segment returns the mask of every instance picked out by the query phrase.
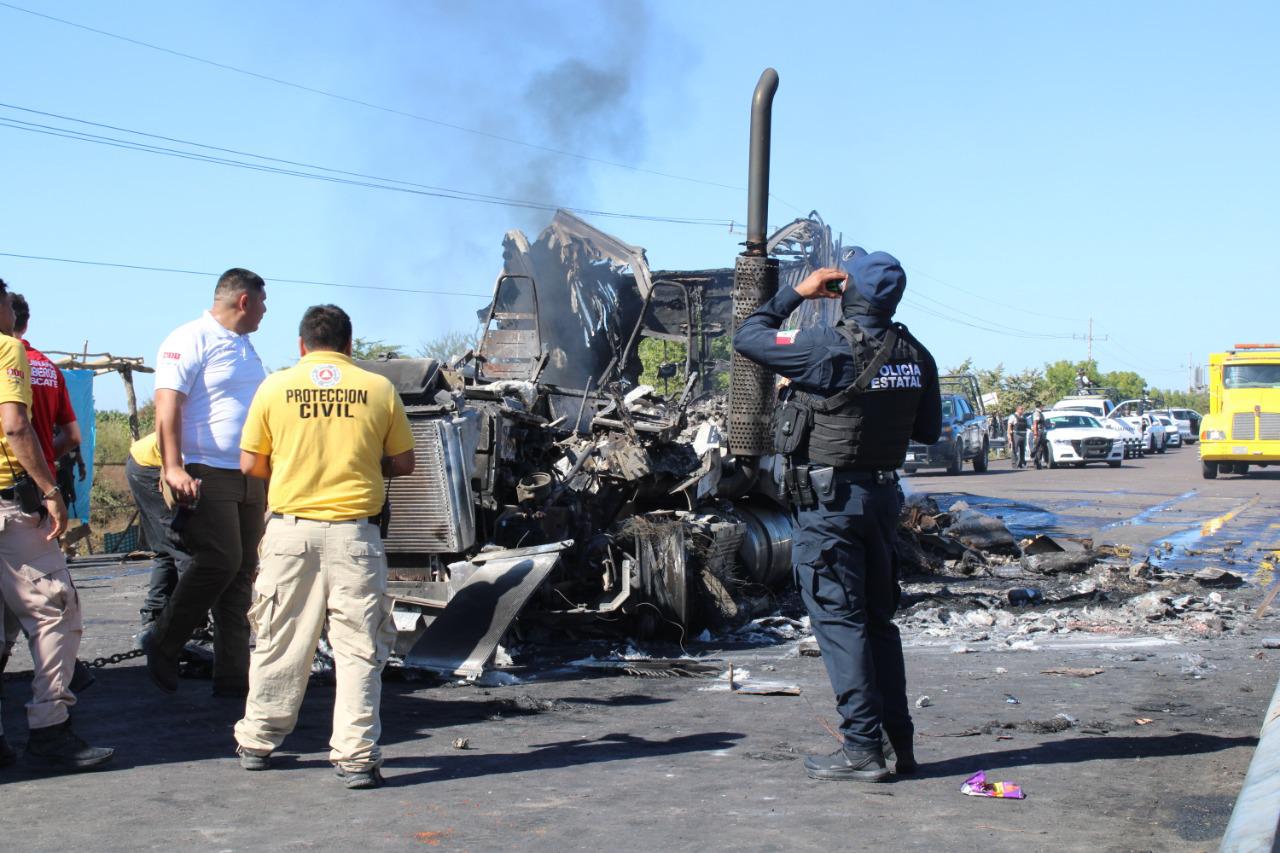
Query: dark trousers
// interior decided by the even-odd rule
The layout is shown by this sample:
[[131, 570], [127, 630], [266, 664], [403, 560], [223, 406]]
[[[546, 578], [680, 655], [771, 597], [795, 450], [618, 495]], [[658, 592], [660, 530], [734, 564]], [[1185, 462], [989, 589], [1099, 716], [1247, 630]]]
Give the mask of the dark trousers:
[[1049, 458], [1049, 454], [1046, 436], [1042, 433], [1036, 437], [1034, 444], [1033, 459], [1036, 468], [1040, 468], [1044, 465], [1048, 464]]
[[1027, 444], [1027, 439], [1028, 433], [1024, 431], [1022, 432], [1015, 431], [1012, 433], [1013, 439], [1013, 463], [1016, 467], [1021, 468], [1026, 466]]
[[190, 566], [190, 556], [183, 548], [178, 536], [171, 528], [174, 511], [167, 506], [160, 491], [161, 468], [140, 465], [130, 455], [126, 462], [126, 475], [129, 487], [138, 509], [140, 522], [149, 547], [156, 555], [147, 594], [140, 612], [144, 622], [153, 621], [164, 608], [177, 584], [179, 576]]
[[908, 708], [904, 659], [899, 632], [892, 620], [900, 596], [895, 567], [895, 544], [900, 505], [895, 483], [876, 485], [852, 475], [838, 474], [834, 498], [810, 510], [794, 510], [793, 557], [795, 578], [834, 691], [847, 748], [854, 750], [879, 748], [882, 727], [893, 741], [909, 743], [914, 730]]
[[249, 624], [247, 616], [257, 564], [257, 547], [264, 531], [265, 482], [247, 477], [238, 471], [194, 464], [186, 466], [190, 475], [201, 480], [199, 504], [190, 515], [182, 533], [183, 545], [191, 556], [191, 566], [181, 575], [168, 603], [157, 618], [154, 629], [159, 652], [176, 661], [191, 634], [211, 610], [214, 624], [214, 655], [213, 680], [215, 690], [239, 691], [247, 689], [249, 660]]

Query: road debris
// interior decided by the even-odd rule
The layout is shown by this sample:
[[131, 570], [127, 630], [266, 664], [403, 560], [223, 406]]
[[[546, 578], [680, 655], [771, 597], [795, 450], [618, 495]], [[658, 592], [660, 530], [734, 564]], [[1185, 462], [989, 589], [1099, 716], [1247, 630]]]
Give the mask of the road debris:
[[916, 700], [915, 705], [916, 708], [925, 708], [930, 706], [933, 704], [931, 698], [927, 695], [922, 695]]
[[1099, 668], [1085, 668], [1063, 667], [1061, 668], [1054, 668], [1040, 671], [1042, 674], [1061, 675], [1082, 678], [1089, 678], [1103, 673], [1105, 669]]
[[984, 771], [978, 771], [961, 784], [961, 792], [970, 796], [1011, 799], [1025, 799], [1025, 795], [1017, 784], [1008, 781], [996, 782], [988, 782]]

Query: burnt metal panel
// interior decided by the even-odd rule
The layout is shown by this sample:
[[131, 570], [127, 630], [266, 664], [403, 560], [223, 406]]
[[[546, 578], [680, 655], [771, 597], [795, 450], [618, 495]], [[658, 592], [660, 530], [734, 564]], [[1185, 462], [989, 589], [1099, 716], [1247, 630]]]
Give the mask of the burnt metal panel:
[[415, 440], [415, 472], [408, 476], [391, 479], [388, 491], [391, 508], [391, 518], [384, 544], [388, 554], [460, 553], [475, 543], [474, 509], [469, 477], [459, 428], [448, 420], [437, 418], [411, 418], [410, 424]]
[[483, 552], [470, 560], [478, 567], [458, 590], [442, 613], [433, 620], [405, 657], [405, 666], [425, 669], [443, 674], [474, 678], [480, 675], [506, 630], [558, 562], [563, 551], [573, 545], [572, 539], [547, 545], [530, 548]]

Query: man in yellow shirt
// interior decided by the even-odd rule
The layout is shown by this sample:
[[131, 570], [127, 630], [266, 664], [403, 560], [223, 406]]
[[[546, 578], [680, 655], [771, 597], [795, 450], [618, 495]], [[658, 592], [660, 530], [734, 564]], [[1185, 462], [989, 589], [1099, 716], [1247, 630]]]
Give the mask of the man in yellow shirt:
[[381, 674], [395, 636], [386, 589], [388, 569], [375, 516], [383, 509], [386, 477], [409, 475], [414, 469], [413, 436], [400, 398], [388, 379], [357, 367], [351, 359], [352, 327], [348, 315], [335, 305], [308, 308], [299, 326], [301, 360], [292, 368], [270, 375], [255, 392], [241, 438], [241, 470], [248, 476], [270, 480], [269, 501], [272, 514], [260, 546], [260, 565], [250, 617], [258, 639], [251, 657], [246, 715], [234, 726], [241, 766], [248, 770], [267, 770], [271, 755], [295, 726], [317, 645], [327, 619], [329, 641], [334, 650], [336, 690], [330, 759], [347, 788], [373, 788], [381, 784], [379, 747]]
[[[32, 400], [30, 367], [22, 343], [11, 336], [15, 319], [5, 283], [0, 279], [0, 472], [0, 597], [27, 633], [33, 665], [32, 698], [27, 707], [29, 738], [26, 750], [28, 764], [49, 769], [84, 770], [109, 762], [114, 750], [89, 746], [71, 731], [70, 708], [77, 701], [70, 688], [83, 629], [78, 597], [57, 540], [67, 526], [67, 512], [55, 480], [42, 451], [28, 415]], [[12, 762], [14, 755], [0, 732], [0, 766]]]

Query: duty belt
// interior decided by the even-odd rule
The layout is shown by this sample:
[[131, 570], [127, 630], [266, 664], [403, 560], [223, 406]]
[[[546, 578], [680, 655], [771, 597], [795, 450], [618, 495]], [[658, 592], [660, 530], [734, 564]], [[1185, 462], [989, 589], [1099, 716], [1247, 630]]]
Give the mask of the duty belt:
[[897, 470], [877, 470], [865, 471], [853, 469], [835, 469], [835, 477], [851, 482], [869, 482], [879, 485], [894, 483], [899, 480]]
[[838, 469], [831, 466], [818, 466], [803, 464], [790, 467], [784, 473], [784, 487], [792, 504], [799, 509], [809, 509], [835, 498], [835, 482], [861, 483], [879, 485], [897, 483], [898, 477], [896, 470], [874, 470]]

